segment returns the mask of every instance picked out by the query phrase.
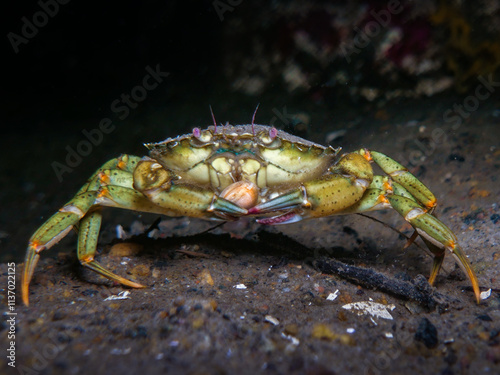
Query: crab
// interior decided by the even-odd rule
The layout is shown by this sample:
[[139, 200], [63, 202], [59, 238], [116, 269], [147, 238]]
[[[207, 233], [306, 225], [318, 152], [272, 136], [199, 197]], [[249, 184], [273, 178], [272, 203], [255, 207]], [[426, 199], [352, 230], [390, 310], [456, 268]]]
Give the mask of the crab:
[[[469, 278], [478, 304], [480, 296], [477, 278], [454, 233], [433, 214], [437, 201], [433, 193], [403, 166], [384, 154], [364, 148], [353, 152], [341, 154], [341, 149], [314, 143], [269, 126], [253, 124], [246, 125], [212, 125], [204, 129], [194, 128], [192, 133], [145, 145], [149, 150], [149, 156], [141, 157], [124, 154], [103, 164], [87, 181], [74, 197], [40, 227], [31, 237], [27, 251], [22, 279], [22, 297], [25, 305], [29, 305], [29, 285], [41, 252], [53, 246], [73, 228], [78, 232], [77, 256], [82, 265], [111, 280], [132, 288], [143, 288], [143, 285], [120, 276], [102, 267], [95, 259], [103, 206], [174, 216], [187, 216], [222, 221], [236, 220], [245, 217], [254, 217], [260, 224], [273, 225], [290, 223], [305, 219], [362, 212], [391, 208], [398, 212], [415, 230], [434, 256], [428, 283], [434, 284], [446, 253], [450, 252]], [[386, 175], [374, 175], [371, 162], [376, 163]]]

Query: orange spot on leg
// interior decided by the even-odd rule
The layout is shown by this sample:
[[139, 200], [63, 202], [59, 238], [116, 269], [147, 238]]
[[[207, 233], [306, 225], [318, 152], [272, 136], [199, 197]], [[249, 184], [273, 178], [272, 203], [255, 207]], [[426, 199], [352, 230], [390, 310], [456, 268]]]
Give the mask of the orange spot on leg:
[[97, 198], [111, 198], [111, 196], [108, 189], [106, 188], [101, 188], [97, 196]]
[[425, 204], [429, 209], [435, 207], [437, 204], [437, 200], [438, 199], [434, 198]]
[[30, 244], [30, 245], [35, 251], [37, 253], [41, 252], [45, 247], [46, 246], [39, 241], [32, 241]]
[[104, 184], [109, 184], [110, 180], [110, 177], [106, 174], [102, 172], [101, 171], [98, 175], [98, 177], [101, 183]]
[[378, 203], [389, 204], [390, 206], [390, 204], [389, 200], [384, 196], [386, 195], [381, 195], [383, 194], [379, 195], [378, 199]]
[[82, 263], [83, 264], [91, 262], [94, 260], [94, 256], [90, 255], [86, 255], [84, 256], [80, 259], [81, 264]]
[[383, 187], [385, 191], [390, 192], [391, 192], [392, 194], [393, 190], [391, 183], [389, 181], [385, 181], [383, 184]]
[[453, 250], [455, 249], [457, 244], [453, 241], [451, 240], [445, 243], [446, 248], [447, 247]]
[[374, 160], [373, 159], [369, 150], [365, 148], [361, 154], [366, 160], [370, 162]]
[[117, 165], [118, 170], [119, 169], [123, 169], [122, 170], [126, 168], [126, 162], [124, 162], [124, 161], [120, 159]]

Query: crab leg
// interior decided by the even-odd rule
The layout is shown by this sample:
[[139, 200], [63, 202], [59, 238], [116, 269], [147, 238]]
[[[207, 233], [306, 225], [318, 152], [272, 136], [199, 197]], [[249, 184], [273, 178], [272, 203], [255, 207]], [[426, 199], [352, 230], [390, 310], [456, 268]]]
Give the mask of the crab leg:
[[372, 161], [372, 160], [386, 173], [395, 181], [404, 187], [409, 193], [426, 207], [432, 209], [436, 206], [437, 200], [433, 193], [417, 178], [412, 174], [403, 166], [391, 158], [381, 153], [374, 151], [370, 151], [366, 149], [362, 149], [357, 152], [364, 156], [367, 160]]
[[388, 195], [387, 198], [393, 208], [405, 218], [417, 231], [429, 248], [435, 255], [434, 262], [429, 280], [431, 284], [434, 282], [443, 262], [445, 250], [450, 251], [455, 258], [457, 262], [468, 276], [470, 280], [478, 303], [480, 302], [480, 296], [479, 285], [475, 274], [465, 254], [459, 245], [456, 237], [448, 227], [438, 219], [425, 211], [422, 207], [410, 199], [401, 196], [393, 195]]
[[56, 213], [49, 218], [33, 235], [29, 242], [27, 251], [22, 279], [21, 289], [23, 302], [27, 305], [29, 304], [29, 284], [31, 280], [38, 261], [40, 252], [53, 246], [66, 236], [72, 228], [77, 228], [80, 221], [95, 204], [100, 197], [100, 189], [103, 185], [103, 171], [112, 168], [125, 171], [133, 170], [140, 158], [134, 156], [122, 155], [121, 157], [110, 160], [94, 173], [90, 179], [84, 184], [77, 194]]
[[34, 270], [39, 259], [40, 252], [51, 247], [61, 240], [74, 227], [75, 227], [92, 205], [97, 196], [97, 191], [92, 192], [86, 192], [80, 193], [43, 224], [33, 235], [30, 239], [25, 260], [24, 270], [22, 280], [22, 294], [23, 302], [28, 306], [28, 289]]
[[71, 229], [79, 226], [78, 251], [78, 258], [81, 264], [107, 278], [128, 286], [138, 288], [145, 287], [140, 284], [126, 279], [107, 270], [94, 260], [101, 221], [100, 207], [106, 206], [138, 211], [165, 214], [171, 216], [187, 215], [196, 217], [219, 218], [225, 219], [247, 214], [246, 210], [222, 198], [217, 198], [212, 190], [193, 187], [188, 185], [173, 185], [175, 175], [154, 162], [133, 156], [125, 155], [106, 163], [85, 183], [76, 196], [41, 226], [32, 237], [29, 243], [22, 281], [22, 296], [24, 304], [29, 305], [29, 285], [41, 251], [54, 245], [66, 235]]
[[436, 198], [432, 192], [403, 166], [385, 155], [378, 152], [363, 149], [357, 152], [369, 160], [374, 160], [393, 181], [392, 187], [387, 189], [388, 193], [386, 197], [392, 207], [413, 226], [434, 255], [434, 259], [428, 283], [433, 284], [442, 265], [446, 250], [450, 251], [459, 265], [468, 276], [478, 303], [480, 302], [480, 293], [477, 278], [465, 254], [459, 245], [456, 236], [449, 228], [432, 214], [436, 204]]
[[103, 268], [94, 258], [96, 252], [98, 239], [102, 218], [101, 210], [97, 210], [87, 214], [81, 221], [79, 229], [78, 242], [78, 249], [77, 251], [79, 260], [82, 265], [87, 267], [107, 278], [128, 286], [135, 288], [144, 288], [144, 286], [138, 283], [130, 281]]
[[[339, 213], [340, 214], [362, 213], [363, 212], [388, 208], [393, 208], [411, 224], [434, 255], [433, 263], [429, 279], [429, 283], [433, 285], [444, 260], [446, 250], [450, 251], [469, 278], [471, 282], [477, 301], [479, 302], [479, 291], [478, 282], [474, 272], [471, 267], [469, 262], [461, 248], [456, 237], [450, 229], [438, 219], [434, 216], [426, 211], [408, 192], [405, 188], [394, 182], [390, 185], [383, 186], [381, 182], [384, 178], [380, 176], [375, 176], [372, 183], [363, 196], [358, 202]], [[392, 193], [397, 191], [399, 194]]]

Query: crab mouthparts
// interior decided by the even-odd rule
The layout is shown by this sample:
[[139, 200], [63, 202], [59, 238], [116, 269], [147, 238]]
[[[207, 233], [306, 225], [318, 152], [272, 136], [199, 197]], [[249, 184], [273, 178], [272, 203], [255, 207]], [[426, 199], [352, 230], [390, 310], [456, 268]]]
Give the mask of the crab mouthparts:
[[245, 209], [249, 209], [255, 206], [258, 200], [258, 187], [253, 183], [249, 181], [238, 181], [233, 183], [228, 186], [221, 192], [220, 196], [225, 199], [238, 206]]
[[270, 225], [287, 224], [297, 222], [303, 219], [302, 218], [301, 216], [294, 212], [288, 212], [281, 215], [276, 216], [272, 217], [268, 217], [260, 219], [256, 219], [259, 224]]

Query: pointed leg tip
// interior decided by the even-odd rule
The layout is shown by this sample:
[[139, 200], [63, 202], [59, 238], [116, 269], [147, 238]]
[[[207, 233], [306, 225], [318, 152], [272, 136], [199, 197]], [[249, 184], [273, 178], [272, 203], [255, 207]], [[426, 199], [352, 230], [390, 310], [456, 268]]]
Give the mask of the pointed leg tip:
[[29, 304], [29, 286], [24, 283], [23, 283], [21, 287], [21, 290], [22, 300], [24, 304], [24, 305], [28, 306]]
[[[481, 304], [482, 299], [481, 298], [481, 293], [479, 287], [479, 286], [476, 282], [476, 285], [473, 281], [472, 285], [473, 289], [476, 299], [476, 301], [478, 305]], [[477, 280], [476, 281], [477, 283]]]
[[148, 287], [144, 285], [139, 283], [134, 282], [130, 282], [129, 286], [135, 288], [140, 289], [144, 289]]
[[129, 280], [120, 276], [116, 275], [116, 278], [111, 278], [111, 280], [113, 280], [123, 285], [133, 288], [140, 289], [147, 288], [147, 286], [141, 284], [134, 281]]

